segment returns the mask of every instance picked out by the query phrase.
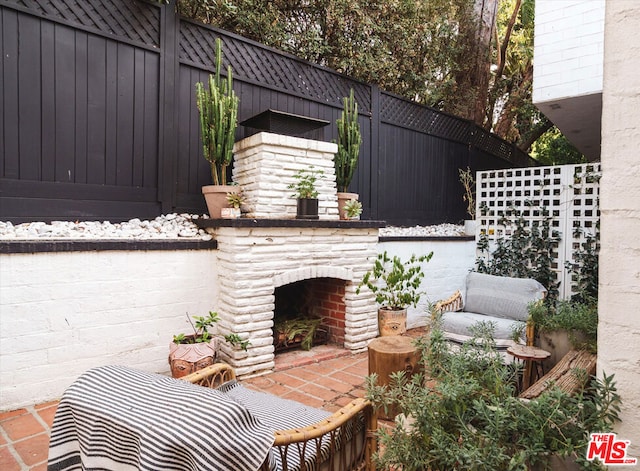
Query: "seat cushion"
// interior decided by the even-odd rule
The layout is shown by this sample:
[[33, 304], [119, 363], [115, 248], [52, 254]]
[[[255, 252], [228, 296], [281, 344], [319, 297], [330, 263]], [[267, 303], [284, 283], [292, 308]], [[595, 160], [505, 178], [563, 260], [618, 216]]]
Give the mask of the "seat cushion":
[[[301, 428], [318, 422], [333, 414], [324, 410], [310, 407], [296, 401], [284, 399], [273, 395], [252, 390], [240, 385], [235, 379], [221, 385], [218, 389], [246, 408], [260, 423], [273, 431]], [[302, 468], [298, 454], [292, 449], [288, 449], [286, 458], [288, 470], [296, 471]], [[305, 459], [308, 467], [315, 462], [317, 451], [316, 441], [312, 440], [307, 443], [305, 451]], [[271, 470], [283, 470], [281, 454], [274, 449], [269, 457]], [[327, 460], [331, 446], [329, 436], [321, 442], [320, 451], [321, 461]]]
[[482, 314], [494, 317], [526, 321], [528, 317], [528, 304], [543, 298], [547, 292], [544, 286], [534, 279], [511, 278], [472, 272], [467, 274], [464, 305], [463, 311]]
[[442, 329], [447, 339], [461, 343], [474, 337], [470, 327], [482, 322], [491, 322], [494, 328], [494, 339], [498, 347], [507, 347], [514, 344], [512, 339], [513, 335], [513, 330], [520, 328], [524, 330], [525, 322], [499, 317], [488, 316], [483, 314], [461, 311], [463, 312], [445, 312], [442, 316]]

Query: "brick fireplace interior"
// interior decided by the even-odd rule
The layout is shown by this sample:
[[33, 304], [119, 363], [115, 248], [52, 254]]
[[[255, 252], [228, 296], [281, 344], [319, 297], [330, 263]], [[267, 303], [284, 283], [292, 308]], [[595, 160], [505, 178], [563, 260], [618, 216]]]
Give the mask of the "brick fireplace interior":
[[[345, 316], [346, 308], [344, 300], [345, 292], [345, 281], [331, 278], [317, 278], [295, 282], [275, 289], [274, 327], [286, 320], [309, 319], [320, 319], [320, 333], [317, 337], [319, 342], [340, 345], [344, 344], [345, 332]], [[279, 349], [275, 348], [277, 354]]]

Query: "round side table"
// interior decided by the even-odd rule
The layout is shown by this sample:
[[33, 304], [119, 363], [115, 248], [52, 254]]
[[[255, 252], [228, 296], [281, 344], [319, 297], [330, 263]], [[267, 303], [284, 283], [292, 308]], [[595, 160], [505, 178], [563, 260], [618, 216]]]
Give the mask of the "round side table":
[[545, 350], [532, 346], [518, 345], [514, 345], [507, 348], [507, 353], [524, 362], [524, 371], [522, 379], [521, 391], [528, 389], [531, 384], [544, 375], [544, 370], [542, 362], [552, 354]]
[[[413, 340], [411, 337], [399, 336], [383, 336], [375, 339], [370, 342], [368, 346], [368, 358], [369, 374], [377, 373], [377, 385], [388, 385], [390, 381], [390, 375], [395, 372], [400, 371], [405, 371], [407, 378], [420, 370], [420, 356], [418, 350], [413, 344]], [[380, 418], [393, 419], [398, 411], [391, 409], [385, 417], [383, 410], [378, 413]]]

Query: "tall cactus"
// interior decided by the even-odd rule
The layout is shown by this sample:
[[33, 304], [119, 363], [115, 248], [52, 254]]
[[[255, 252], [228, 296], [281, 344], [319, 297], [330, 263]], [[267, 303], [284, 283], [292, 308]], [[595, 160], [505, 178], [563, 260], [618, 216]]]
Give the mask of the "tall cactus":
[[341, 118], [336, 121], [338, 132], [338, 151], [334, 161], [336, 173], [336, 181], [339, 192], [346, 192], [357, 166], [361, 143], [361, 138], [360, 127], [358, 121], [358, 105], [354, 98], [354, 92], [351, 88], [349, 97], [343, 99], [343, 104], [344, 108], [342, 112]]
[[201, 82], [196, 83], [196, 98], [199, 114], [204, 157], [210, 163], [213, 185], [223, 185], [227, 183], [227, 168], [230, 164], [232, 159], [232, 151], [235, 140], [235, 132], [237, 125], [237, 117], [239, 101], [232, 87], [232, 68], [228, 65], [226, 81], [221, 79], [222, 56], [222, 39], [216, 38], [216, 75], [210, 74], [208, 82], [208, 91]]

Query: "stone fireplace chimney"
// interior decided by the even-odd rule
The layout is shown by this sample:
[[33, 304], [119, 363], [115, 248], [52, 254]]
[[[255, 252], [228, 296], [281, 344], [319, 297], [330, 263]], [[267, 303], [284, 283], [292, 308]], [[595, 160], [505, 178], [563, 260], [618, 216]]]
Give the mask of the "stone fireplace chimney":
[[[247, 198], [248, 215], [240, 219], [200, 220], [199, 225], [206, 228], [218, 242], [217, 274], [219, 291], [215, 308], [220, 316], [219, 328], [222, 333], [235, 333], [251, 342], [247, 352], [222, 344], [221, 357], [235, 368], [239, 377], [269, 372], [275, 365], [273, 330], [276, 288], [306, 280], [318, 280], [310, 285], [325, 291], [332, 286], [332, 298], [320, 292], [311, 298], [320, 301], [311, 309], [325, 319], [333, 341], [353, 352], [366, 349], [369, 340], [378, 335], [377, 308], [373, 295], [366, 290], [356, 295], [356, 288], [377, 255], [379, 221], [341, 221], [338, 214], [333, 155], [338, 150], [335, 144], [261, 132], [236, 143], [234, 178]], [[318, 185], [320, 220], [295, 220], [296, 203], [287, 187], [298, 170], [310, 166], [323, 170], [325, 179]]]

